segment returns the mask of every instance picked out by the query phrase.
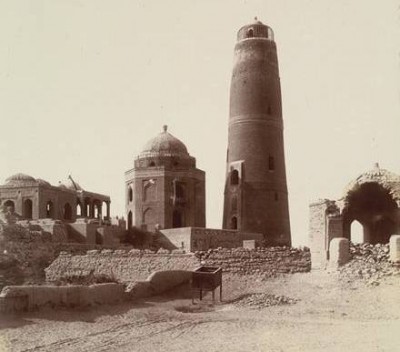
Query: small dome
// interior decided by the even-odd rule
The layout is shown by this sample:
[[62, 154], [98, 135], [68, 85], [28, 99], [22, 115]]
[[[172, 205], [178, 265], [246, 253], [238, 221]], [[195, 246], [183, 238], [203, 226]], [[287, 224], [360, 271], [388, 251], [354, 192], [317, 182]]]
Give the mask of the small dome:
[[67, 187], [68, 188], [72, 190], [81, 191], [82, 189], [82, 187], [76, 182], [70, 179], [69, 178], [66, 185]]
[[9, 185], [18, 185], [30, 183], [35, 183], [36, 181], [36, 179], [31, 176], [22, 173], [18, 173], [18, 174], [13, 175], [6, 179], [6, 184]]
[[41, 179], [37, 178], [39, 179], [36, 179], [37, 183], [39, 183], [39, 185], [44, 186], [51, 186], [51, 184], [45, 180]]
[[67, 182], [61, 183], [60, 181], [59, 187], [68, 189], [76, 191], [81, 191], [83, 190], [81, 186], [69, 176], [69, 178], [65, 181]]
[[254, 21], [250, 24], [245, 25], [240, 28], [237, 34], [237, 41], [239, 42], [246, 39], [267, 39], [271, 41], [274, 41], [274, 34], [272, 28], [264, 24], [255, 17]]
[[159, 135], [147, 142], [145, 146], [139, 156], [139, 158], [159, 156], [177, 156], [190, 157], [186, 147], [183, 142], [167, 132], [167, 126], [163, 126], [163, 131]]

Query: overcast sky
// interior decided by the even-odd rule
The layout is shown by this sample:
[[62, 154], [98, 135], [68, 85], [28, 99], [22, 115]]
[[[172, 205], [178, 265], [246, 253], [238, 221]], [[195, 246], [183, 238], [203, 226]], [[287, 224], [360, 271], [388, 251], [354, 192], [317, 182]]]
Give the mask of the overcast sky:
[[147, 141], [161, 131], [164, 124], [169, 125], [169, 132], [184, 142], [200, 168], [207, 172], [207, 227], [221, 228], [228, 126], [229, 90], [236, 33], [241, 26], [253, 22], [254, 15], [273, 28], [277, 45], [282, 89], [286, 156], [293, 244], [307, 244], [309, 202], [319, 198], [338, 198], [349, 181], [379, 161], [382, 167], [400, 174], [400, 0], [371, 1], [359, 0], [265, 0], [261, 1], [205, 0], [200, 1], [70, 0], [0, 0], [0, 111], [1, 125], [0, 182], [18, 171], [45, 179], [55, 185], [70, 174], [84, 189], [110, 195], [112, 215], [124, 215], [124, 172], [133, 166], [133, 160]]

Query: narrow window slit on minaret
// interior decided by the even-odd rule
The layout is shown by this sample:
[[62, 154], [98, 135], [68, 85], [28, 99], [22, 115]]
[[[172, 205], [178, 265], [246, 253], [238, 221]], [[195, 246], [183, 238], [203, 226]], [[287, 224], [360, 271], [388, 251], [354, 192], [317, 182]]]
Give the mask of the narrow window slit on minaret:
[[239, 183], [239, 174], [237, 170], [232, 170], [230, 178], [230, 181], [231, 185], [238, 185]]
[[275, 163], [274, 158], [273, 156], [269, 156], [268, 163], [269, 169], [270, 171], [274, 171], [275, 169]]

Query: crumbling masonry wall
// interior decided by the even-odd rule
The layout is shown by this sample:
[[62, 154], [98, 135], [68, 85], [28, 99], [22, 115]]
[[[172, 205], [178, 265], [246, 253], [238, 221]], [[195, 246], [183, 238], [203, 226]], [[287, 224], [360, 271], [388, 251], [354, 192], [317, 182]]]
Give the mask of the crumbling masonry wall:
[[308, 249], [301, 249], [286, 247], [270, 247], [266, 248], [261, 248], [254, 250], [247, 250], [242, 248], [230, 249], [223, 249], [211, 250], [205, 253], [201, 256], [202, 260], [209, 266], [221, 266], [224, 272], [228, 272], [240, 274], [261, 274], [267, 277], [273, 277], [277, 275], [286, 273], [309, 272], [311, 268], [311, 264], [310, 253]]
[[67, 277], [106, 276], [116, 280], [116, 281], [126, 283], [145, 280], [154, 272], [170, 270], [193, 270], [200, 265], [199, 261], [195, 256], [188, 254], [158, 254], [146, 251], [134, 250], [129, 251], [123, 250], [99, 250], [88, 251], [86, 255], [73, 255], [63, 252], [60, 255], [46, 270], [46, 280], [50, 282], [57, 281]]
[[170, 253], [153, 253], [148, 251], [130, 250], [132, 251], [118, 250], [88, 251], [86, 255], [71, 255], [63, 252], [46, 270], [46, 279], [50, 282], [58, 281], [66, 277], [107, 276], [117, 281], [126, 283], [145, 280], [154, 272], [174, 270], [182, 270], [191, 271], [203, 264], [210, 266], [221, 266], [225, 272], [245, 274], [262, 274], [269, 277], [284, 273], [307, 272], [311, 270], [310, 251], [286, 247], [272, 247], [255, 250], [247, 250], [242, 248], [232, 249], [218, 249], [205, 252], [198, 252], [194, 254]]
[[329, 259], [329, 244], [332, 239], [343, 237], [343, 230], [342, 219], [339, 208], [334, 201], [324, 199], [310, 204], [309, 231], [309, 241], [312, 263], [312, 267], [317, 269], [320, 268], [325, 268]]

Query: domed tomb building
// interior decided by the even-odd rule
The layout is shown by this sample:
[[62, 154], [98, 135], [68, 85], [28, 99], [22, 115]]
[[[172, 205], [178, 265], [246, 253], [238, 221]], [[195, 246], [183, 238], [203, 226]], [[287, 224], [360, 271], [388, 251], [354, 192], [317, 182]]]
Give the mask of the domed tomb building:
[[[108, 196], [86, 191], [81, 188], [70, 176], [65, 183], [61, 183], [57, 186], [52, 185], [48, 182], [39, 178], [37, 180], [33, 177], [22, 173], [18, 173], [7, 178], [4, 184], [0, 186], [0, 204], [8, 210], [16, 215], [21, 219], [30, 220], [46, 219], [61, 220], [69, 222], [74, 222], [78, 217], [86, 218], [107, 219], [110, 217], [110, 197]], [[106, 209], [103, 214], [102, 210], [103, 206]]]
[[164, 126], [162, 132], [147, 143], [135, 160], [133, 169], [129, 170], [125, 173], [126, 187], [126, 203], [127, 225], [129, 229], [133, 226], [146, 230], [153, 231], [157, 228], [165, 229], [187, 227], [205, 227], [205, 172], [196, 168], [196, 160], [188, 152], [185, 144], [167, 131], [167, 126]]

